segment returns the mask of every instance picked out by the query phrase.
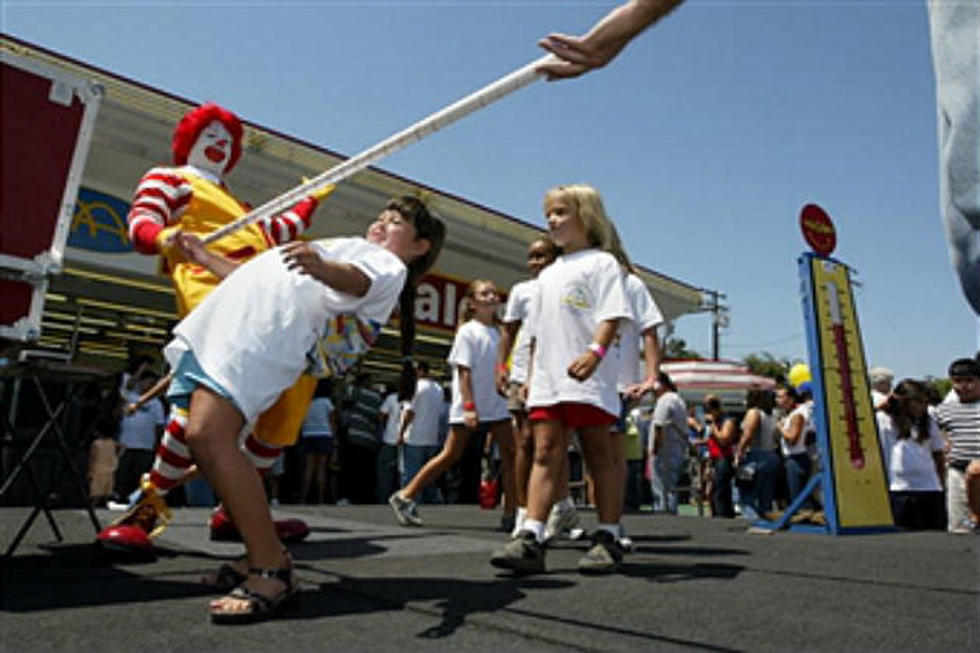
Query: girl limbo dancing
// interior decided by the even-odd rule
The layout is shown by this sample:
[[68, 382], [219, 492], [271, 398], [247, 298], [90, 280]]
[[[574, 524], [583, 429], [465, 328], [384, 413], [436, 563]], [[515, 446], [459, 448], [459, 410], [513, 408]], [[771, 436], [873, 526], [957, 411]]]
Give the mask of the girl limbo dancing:
[[617, 569], [624, 554], [619, 544], [623, 476], [618, 466], [625, 464], [609, 433], [621, 409], [617, 390], [618, 362], [615, 357], [605, 358], [621, 319], [631, 317], [625, 295], [623, 266], [612, 253], [618, 240], [597, 191], [588, 185], [573, 185], [554, 188], [545, 195], [545, 214], [550, 236], [563, 251], [553, 264], [542, 271], [538, 277], [536, 306], [530, 319], [535, 343], [529, 381], [528, 407], [535, 448], [527, 495], [527, 517], [519, 534], [491, 557], [492, 565], [522, 573], [543, 573], [545, 551], [542, 544], [546, 519], [559, 491], [559, 480], [567, 449], [569, 433], [574, 428], [580, 433], [584, 456], [595, 481], [599, 527], [593, 538], [594, 544], [578, 564], [582, 573], [609, 573]]
[[467, 307], [463, 323], [458, 329], [448, 359], [453, 368], [452, 399], [449, 416], [450, 432], [442, 451], [428, 462], [405, 487], [392, 494], [389, 502], [399, 523], [405, 526], [421, 526], [422, 521], [417, 512], [415, 498], [461, 458], [473, 433], [480, 427], [486, 427], [500, 449], [505, 503], [502, 527], [509, 532], [512, 528], [516, 504], [514, 485], [514, 438], [506, 401], [495, 389], [495, 369], [500, 335], [495, 323], [495, 311], [499, 302], [499, 295], [492, 281], [474, 280], [466, 291]]
[[403, 335], [413, 336], [414, 283], [435, 261], [444, 239], [445, 228], [416, 198], [404, 197], [391, 201], [368, 230], [365, 238], [339, 238], [294, 243], [263, 253], [237, 269], [174, 329], [175, 339], [164, 349], [175, 375], [168, 394], [171, 402], [189, 409], [183, 437], [201, 473], [210, 481], [240, 530], [246, 548], [248, 572], [233, 592], [210, 603], [209, 612], [214, 622], [236, 623], [251, 621], [271, 615], [296, 589], [291, 563], [274, 529], [260, 476], [237, 445], [238, 434], [305, 371], [322, 377], [345, 372], [374, 342], [399, 298], [402, 313]]

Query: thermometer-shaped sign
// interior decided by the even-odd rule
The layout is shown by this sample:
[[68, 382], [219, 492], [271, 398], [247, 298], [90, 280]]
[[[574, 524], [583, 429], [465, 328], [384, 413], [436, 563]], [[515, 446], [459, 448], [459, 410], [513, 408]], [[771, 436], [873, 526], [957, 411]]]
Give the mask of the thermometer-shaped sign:
[[837, 362], [840, 376], [842, 397], [849, 447], [850, 460], [855, 469], [863, 469], [865, 465], [864, 453], [860, 441], [860, 435], [855, 408], [855, 399], [851, 373], [851, 366], [837, 285], [831, 280], [827, 280], [826, 285], [829, 306], [830, 324], [833, 331]]

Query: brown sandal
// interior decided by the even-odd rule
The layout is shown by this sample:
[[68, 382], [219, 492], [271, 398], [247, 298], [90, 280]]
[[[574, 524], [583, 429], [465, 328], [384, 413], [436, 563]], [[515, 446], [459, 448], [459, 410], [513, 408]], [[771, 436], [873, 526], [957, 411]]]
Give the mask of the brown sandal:
[[285, 585], [284, 589], [272, 596], [263, 595], [243, 585], [236, 587], [226, 596], [235, 599], [248, 602], [247, 610], [236, 610], [230, 611], [212, 606], [208, 608], [212, 623], [221, 624], [239, 624], [252, 623], [272, 617], [282, 607], [286, 600], [295, 595], [296, 589], [292, 573], [292, 565], [285, 568], [260, 569], [254, 568], [249, 568], [249, 576], [256, 576], [267, 579], [276, 579]]

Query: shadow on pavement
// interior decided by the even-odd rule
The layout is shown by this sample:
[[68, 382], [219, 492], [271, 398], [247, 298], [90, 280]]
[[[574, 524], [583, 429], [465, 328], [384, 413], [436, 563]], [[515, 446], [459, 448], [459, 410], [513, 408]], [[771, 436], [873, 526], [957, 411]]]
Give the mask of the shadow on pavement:
[[[567, 580], [510, 578], [484, 581], [472, 581], [447, 578], [341, 578], [336, 582], [321, 584], [318, 592], [303, 592], [300, 601], [283, 616], [287, 619], [307, 619], [382, 611], [407, 609], [409, 603], [437, 601], [434, 610], [441, 611], [441, 621], [415, 635], [420, 639], [438, 639], [452, 635], [472, 614], [498, 611], [523, 598], [527, 589], [544, 589], [557, 590], [572, 587], [575, 583]], [[337, 594], [345, 595], [343, 600], [338, 600]], [[420, 608], [419, 612], [431, 612]]]
[[687, 565], [678, 565], [647, 563], [639, 564], [626, 561], [619, 570], [620, 575], [638, 578], [644, 578], [657, 583], [672, 583], [703, 579], [730, 580], [739, 575], [746, 567], [738, 565], [724, 564], [698, 563]]
[[[1, 610], [15, 612], [26, 612], [121, 603], [134, 603], [185, 598], [189, 596], [213, 594], [213, 590], [199, 581], [197, 572], [193, 572], [193, 581], [165, 580], [131, 572], [120, 566], [110, 564], [103, 553], [94, 544], [46, 545], [50, 553], [17, 557], [3, 562], [0, 578], [3, 586]], [[165, 549], [157, 548], [158, 557], [172, 557], [178, 555]], [[201, 558], [214, 559], [200, 553]]]

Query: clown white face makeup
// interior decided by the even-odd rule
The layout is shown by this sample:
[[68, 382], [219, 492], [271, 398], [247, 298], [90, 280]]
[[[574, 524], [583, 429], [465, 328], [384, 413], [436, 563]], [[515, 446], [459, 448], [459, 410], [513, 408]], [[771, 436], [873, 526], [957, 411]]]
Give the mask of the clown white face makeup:
[[214, 120], [203, 129], [188, 153], [187, 163], [212, 173], [220, 178], [223, 174], [231, 156], [233, 138], [229, 132], [220, 121]]

